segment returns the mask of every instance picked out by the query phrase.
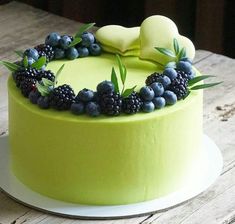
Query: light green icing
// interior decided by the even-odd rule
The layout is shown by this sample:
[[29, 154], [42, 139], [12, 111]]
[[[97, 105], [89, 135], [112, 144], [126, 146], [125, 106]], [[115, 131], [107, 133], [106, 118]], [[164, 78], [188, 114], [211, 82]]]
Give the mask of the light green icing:
[[189, 58], [193, 59], [195, 55], [195, 49], [193, 43], [187, 38], [179, 34], [177, 27], [173, 21], [166, 17], [158, 15], [153, 16], [149, 17], [142, 22], [140, 30], [140, 58], [149, 60], [153, 60], [160, 63], [165, 64], [173, 59], [166, 56], [154, 49], [156, 47], [168, 48], [174, 51], [173, 43], [173, 39], [176, 38], [180, 44], [180, 48], [185, 47], [187, 55]]
[[127, 28], [122, 26], [116, 25], [108, 25], [99, 29], [96, 33], [96, 37], [101, 44], [107, 46], [114, 48], [121, 52], [124, 52], [128, 50], [138, 49], [139, 47], [139, 36], [140, 28], [138, 27]]
[[[193, 92], [184, 100], [178, 102], [173, 106], [166, 107], [148, 114], [140, 113], [132, 116], [124, 115], [117, 117], [108, 117], [102, 116], [95, 118], [91, 118], [85, 115], [79, 116], [72, 115], [69, 111], [63, 112], [51, 110], [43, 110], [30, 103], [28, 99], [24, 98], [16, 87], [11, 77], [8, 82], [9, 96], [9, 137], [11, 153], [11, 163], [14, 174], [27, 186], [40, 193], [56, 199], [78, 203], [93, 204], [122, 204], [133, 203], [153, 199], [175, 191], [190, 181], [189, 171], [198, 167], [197, 157], [201, 150], [202, 128], [202, 91]], [[115, 57], [107, 54], [97, 57], [92, 57], [79, 59], [72, 61], [66, 61], [66, 66], [59, 79], [59, 84], [65, 82], [71, 84], [77, 91], [85, 87], [94, 89], [98, 82], [110, 77], [111, 66], [116, 65]], [[157, 69], [156, 65], [150, 62], [142, 61], [135, 57], [126, 57], [122, 59], [128, 70], [127, 85], [137, 84], [140, 88], [144, 83], [146, 76]], [[49, 68], [56, 71], [65, 61], [57, 61], [49, 64]]]
[[140, 49], [136, 48], [136, 49], [125, 50], [127, 51], [122, 52], [119, 50], [115, 48], [108, 46], [102, 45], [102, 49], [103, 51], [115, 54], [118, 54], [124, 56], [139, 56], [140, 54]]

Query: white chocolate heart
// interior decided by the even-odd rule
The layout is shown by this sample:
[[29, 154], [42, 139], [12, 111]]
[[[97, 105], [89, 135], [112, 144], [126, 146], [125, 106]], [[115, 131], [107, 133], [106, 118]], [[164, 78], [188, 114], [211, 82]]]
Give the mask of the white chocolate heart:
[[96, 32], [96, 36], [97, 40], [101, 43], [101, 45], [112, 53], [116, 53], [120, 52], [125, 55], [125, 51], [126, 52], [130, 50], [138, 51], [138, 50], [140, 46], [139, 42], [139, 38], [140, 28], [138, 27], [127, 28], [122, 26], [116, 25], [108, 25], [101, 28]]
[[174, 37], [179, 41], [180, 48], [185, 47], [186, 51], [187, 57], [193, 59], [195, 54], [195, 50], [194, 46], [191, 41], [187, 38], [179, 34], [177, 27], [173, 21], [166, 17], [157, 15], [146, 18], [141, 25], [140, 32], [140, 58], [158, 62], [164, 64], [168, 62], [173, 60], [173, 58], [169, 58], [169, 56], [166, 56], [156, 50], [155, 47], [158, 47], [170, 49], [174, 52], [173, 42]]

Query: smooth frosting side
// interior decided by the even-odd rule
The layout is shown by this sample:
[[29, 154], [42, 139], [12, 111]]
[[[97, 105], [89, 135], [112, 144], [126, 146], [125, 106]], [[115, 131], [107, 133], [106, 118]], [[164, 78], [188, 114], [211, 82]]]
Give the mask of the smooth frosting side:
[[[141, 113], [131, 116], [124, 115], [117, 117], [110, 117], [101, 116], [97, 118], [91, 118], [85, 115], [79, 116], [73, 115], [69, 112], [60, 112], [52, 110], [41, 110], [22, 96], [10, 77], [8, 84], [9, 94], [9, 138], [11, 149], [11, 163], [14, 174], [25, 184], [37, 192], [59, 200], [88, 204], [124, 204], [138, 202], [153, 199], [177, 190], [190, 180], [189, 170], [198, 166], [197, 158], [201, 151], [202, 127], [202, 91], [193, 92], [184, 101], [180, 101], [175, 105], [147, 114]], [[111, 70], [110, 64], [114, 64], [115, 55], [103, 55], [97, 58], [93, 57], [88, 59], [84, 58], [66, 62], [65, 73], [60, 76], [59, 83], [70, 81], [76, 91], [86, 87], [94, 89], [99, 80], [103, 80], [107, 77], [105, 72]], [[128, 84], [136, 83], [141, 87], [150, 71], [156, 70], [156, 65], [149, 62], [143, 62], [135, 57], [125, 57], [123, 59], [129, 73]], [[48, 65], [54, 72], [64, 61], [57, 61]]]

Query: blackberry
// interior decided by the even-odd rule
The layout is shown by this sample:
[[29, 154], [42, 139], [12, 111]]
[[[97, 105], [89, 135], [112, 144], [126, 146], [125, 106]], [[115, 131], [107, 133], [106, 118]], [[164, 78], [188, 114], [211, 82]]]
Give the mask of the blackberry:
[[39, 70], [32, 68], [23, 68], [15, 72], [13, 76], [17, 87], [20, 87], [21, 82], [25, 79], [27, 78], [31, 78], [37, 80], [40, 72]]
[[122, 101], [121, 97], [119, 93], [111, 92], [106, 92], [99, 96], [99, 103], [101, 108], [101, 112], [107, 115], [116, 116], [120, 114], [122, 109]]
[[39, 57], [46, 56], [47, 60], [47, 62], [48, 62], [54, 59], [55, 52], [54, 51], [52, 46], [44, 44], [39, 44], [41, 45], [38, 45], [34, 48], [38, 51]]
[[155, 72], [153, 73], [147, 77], [146, 81], [145, 82], [147, 86], [148, 86], [155, 82], [159, 82], [160, 76], [161, 78], [165, 76], [159, 73]]
[[177, 78], [173, 79], [171, 83], [168, 88], [168, 90], [169, 90], [175, 93], [177, 97], [177, 100], [184, 99], [188, 94], [188, 90], [187, 85], [188, 87], [188, 82], [187, 78], [183, 77], [183, 75], [179, 73], [177, 74]]
[[187, 73], [181, 70], [176, 70], [177, 72], [177, 76], [180, 75], [182, 75], [180, 76], [188, 81], [190, 80], [190, 73]]
[[143, 102], [142, 101], [138, 94], [139, 93], [134, 92], [127, 97], [123, 99], [122, 106], [123, 112], [129, 114], [133, 114], [137, 113], [140, 109], [142, 105]]
[[69, 85], [63, 84], [65, 85], [59, 86], [53, 89], [49, 95], [49, 103], [51, 107], [57, 110], [66, 110], [70, 109], [71, 105], [71, 104], [75, 102], [75, 95], [73, 90]]
[[28, 97], [30, 92], [33, 90], [35, 90], [36, 86], [35, 87], [36, 83], [36, 80], [32, 78], [28, 78], [28, 77], [26, 78], [22, 81], [20, 83], [20, 89], [22, 93], [25, 97]]
[[50, 70], [43, 70], [45, 71], [41, 70], [38, 76], [37, 80], [39, 81], [43, 78], [50, 79], [48, 80], [54, 81], [55, 80], [55, 76], [53, 72]]

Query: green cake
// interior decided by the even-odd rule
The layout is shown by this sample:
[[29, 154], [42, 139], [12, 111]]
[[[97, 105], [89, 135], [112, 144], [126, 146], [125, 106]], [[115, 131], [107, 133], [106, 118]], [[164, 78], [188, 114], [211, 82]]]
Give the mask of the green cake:
[[[3, 62], [13, 73], [8, 82], [9, 98], [9, 133], [11, 164], [12, 171], [21, 182], [33, 190], [43, 195], [59, 200], [81, 204], [112, 205], [136, 203], [155, 199], [172, 193], [184, 187], [191, 180], [190, 172], [199, 166], [202, 147], [202, 117], [203, 95], [201, 90], [194, 91], [196, 83], [206, 78], [190, 65], [195, 53], [194, 47], [190, 40], [178, 34], [177, 28], [173, 22], [164, 16], [153, 16], [146, 19], [138, 28], [127, 28], [113, 25], [100, 28], [96, 34], [96, 40], [93, 40], [90, 33], [85, 31], [93, 25], [85, 26], [73, 37], [59, 37], [58, 44], [54, 34], [46, 38], [46, 44], [35, 47], [39, 55], [37, 60], [33, 58], [29, 50], [23, 53], [23, 63], [12, 64]], [[56, 91], [57, 87], [65, 84], [73, 87], [65, 93]], [[48, 63], [46, 69], [52, 72], [42, 72], [39, 68], [46, 59]], [[164, 78], [169, 68], [177, 77], [168, 76]], [[104, 83], [112, 87], [111, 92], [105, 92]], [[58, 70], [60, 74], [55, 81], [51, 74], [55, 74]], [[98, 89], [93, 98], [88, 100], [90, 93]], [[75, 60], [69, 60], [62, 57], [64, 51], [67, 58]], [[159, 88], [165, 89], [162, 93], [158, 92]], [[194, 78], [188, 75], [197, 73]], [[68, 47], [64, 46], [70, 38]], [[157, 83], [159, 87], [155, 88], [153, 83]], [[84, 56], [89, 50], [89, 57]], [[52, 60], [53, 58], [63, 58], [58, 60]], [[102, 94], [101, 87], [97, 83], [102, 83]], [[123, 91], [117, 90], [124, 86]], [[170, 79], [170, 84], [164, 82]], [[27, 78], [21, 75], [28, 74]], [[88, 41], [93, 42], [87, 46]], [[188, 65], [191, 71], [187, 71]]]

